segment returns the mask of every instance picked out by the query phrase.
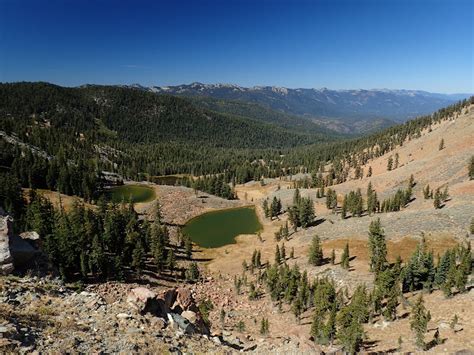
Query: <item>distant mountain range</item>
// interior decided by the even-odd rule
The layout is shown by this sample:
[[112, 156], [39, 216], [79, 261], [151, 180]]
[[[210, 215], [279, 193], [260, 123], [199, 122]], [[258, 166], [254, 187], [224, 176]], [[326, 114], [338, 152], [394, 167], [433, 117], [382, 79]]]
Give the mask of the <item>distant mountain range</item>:
[[330, 90], [325, 88], [319, 89], [289, 88], [270, 86], [257, 86], [248, 88], [230, 84], [204, 84], [196, 82], [188, 85], [168, 86], [156, 86], [146, 87], [139, 85], [129, 85], [132, 87], [160, 94], [164, 94], [193, 97], [199, 102], [199, 98], [212, 98], [222, 100], [235, 100], [260, 105], [266, 108], [290, 115], [300, 116], [333, 130], [346, 133], [365, 133], [408, 120], [421, 115], [428, 114], [470, 96], [470, 94], [442, 94], [416, 90], [392, 90], [384, 89], [362, 90]]

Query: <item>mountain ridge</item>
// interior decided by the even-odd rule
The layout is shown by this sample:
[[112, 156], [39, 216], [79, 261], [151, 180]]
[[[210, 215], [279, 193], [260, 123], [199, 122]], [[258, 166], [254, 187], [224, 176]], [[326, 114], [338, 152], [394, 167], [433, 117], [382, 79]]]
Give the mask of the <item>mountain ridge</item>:
[[261, 86], [245, 87], [233, 84], [206, 84], [195, 82], [195, 83], [172, 86], [143, 86], [139, 84], [125, 85], [125, 86], [156, 93], [190, 97], [209, 97], [217, 99], [235, 100], [250, 103], [258, 104], [270, 109], [292, 115], [300, 116], [329, 128], [340, 125], [346, 126], [340, 132], [346, 133], [352, 129], [357, 133], [364, 133], [358, 127], [371, 130], [370, 121], [379, 120], [376, 124], [376, 129], [385, 128], [396, 123], [401, 123], [421, 115], [428, 114], [462, 99], [469, 97], [469, 94], [451, 94], [433, 93], [421, 90], [397, 89], [351, 89], [335, 90], [324, 88], [290, 88], [275, 86]]

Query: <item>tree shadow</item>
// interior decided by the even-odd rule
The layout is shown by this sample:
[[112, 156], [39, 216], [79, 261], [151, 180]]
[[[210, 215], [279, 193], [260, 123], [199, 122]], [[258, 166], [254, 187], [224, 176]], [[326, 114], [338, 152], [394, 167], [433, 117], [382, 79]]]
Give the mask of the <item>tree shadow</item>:
[[447, 338], [442, 338], [444, 339], [432, 339], [430, 342], [426, 343], [426, 350], [429, 350], [437, 346], [438, 345], [444, 344], [446, 342]]
[[404, 319], [408, 318], [408, 317], [410, 314], [410, 312], [406, 312], [401, 315], [396, 318], [398, 319]]
[[327, 220], [324, 218], [321, 218], [317, 219], [311, 222], [308, 226], [308, 227], [312, 227], [317, 226], [325, 222]]
[[375, 347], [380, 342], [377, 340], [368, 340], [363, 342], [362, 346], [364, 350], [369, 350]]

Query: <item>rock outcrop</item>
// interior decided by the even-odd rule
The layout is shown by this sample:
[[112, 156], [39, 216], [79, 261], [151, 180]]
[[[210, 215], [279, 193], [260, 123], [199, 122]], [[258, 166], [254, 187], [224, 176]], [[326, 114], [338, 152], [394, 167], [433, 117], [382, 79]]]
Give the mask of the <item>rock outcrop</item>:
[[35, 232], [25, 232], [19, 235], [14, 234], [12, 225], [13, 219], [0, 208], [0, 275], [6, 275], [11, 273], [14, 269], [14, 268], [29, 267], [32, 259], [41, 254], [39, 247], [39, 235]]
[[0, 207], [0, 275], [6, 275], [12, 272], [14, 268], [13, 263], [13, 258], [10, 251], [10, 239], [12, 235], [12, 220], [9, 216], [5, 214], [3, 210]]
[[204, 334], [209, 334], [209, 330], [202, 316], [190, 290], [185, 288], [176, 288], [165, 290], [158, 294], [145, 287], [139, 287], [131, 290], [127, 297], [127, 302], [133, 310], [142, 315], [149, 314], [163, 319], [169, 322], [170, 326], [180, 330], [187, 334], [199, 333]]

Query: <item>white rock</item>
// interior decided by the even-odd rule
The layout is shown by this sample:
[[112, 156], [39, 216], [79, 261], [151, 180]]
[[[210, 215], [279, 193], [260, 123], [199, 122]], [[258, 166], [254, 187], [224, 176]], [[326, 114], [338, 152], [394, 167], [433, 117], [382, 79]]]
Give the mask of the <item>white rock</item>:
[[125, 313], [120, 313], [116, 315], [117, 318], [122, 319], [126, 319], [130, 318], [130, 315]]

